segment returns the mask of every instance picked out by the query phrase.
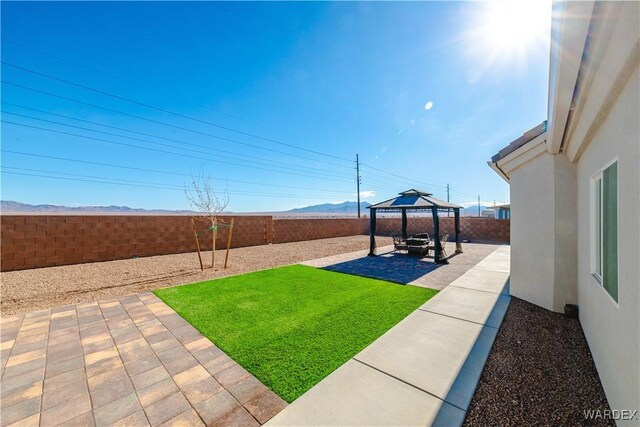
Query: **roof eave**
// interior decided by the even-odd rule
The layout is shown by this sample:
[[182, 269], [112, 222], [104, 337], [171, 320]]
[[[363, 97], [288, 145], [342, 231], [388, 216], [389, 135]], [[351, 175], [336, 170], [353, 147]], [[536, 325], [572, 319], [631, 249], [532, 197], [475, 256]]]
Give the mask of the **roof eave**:
[[574, 95], [579, 72], [582, 61], [594, 7], [595, 2], [591, 0], [579, 2], [568, 2], [554, 1], [550, 53], [549, 85], [548, 94], [548, 137], [546, 143], [546, 148], [549, 153], [556, 154], [561, 151], [566, 127], [570, 112], [573, 107]]
[[489, 166], [501, 176], [501, 177], [509, 182], [510, 178], [511, 172], [526, 163], [536, 158], [545, 152], [545, 144], [547, 135], [546, 131], [521, 146], [515, 150], [507, 154], [495, 161], [488, 162]]

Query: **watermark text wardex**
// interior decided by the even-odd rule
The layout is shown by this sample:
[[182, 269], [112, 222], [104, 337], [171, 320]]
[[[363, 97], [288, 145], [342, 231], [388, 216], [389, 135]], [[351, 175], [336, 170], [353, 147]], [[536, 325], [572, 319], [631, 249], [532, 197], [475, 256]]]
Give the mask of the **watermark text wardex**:
[[638, 410], [631, 410], [625, 409], [621, 410], [615, 409], [609, 409], [603, 410], [598, 409], [594, 410], [583, 410], [585, 419], [590, 420], [622, 420], [626, 421], [633, 420], [638, 420]]

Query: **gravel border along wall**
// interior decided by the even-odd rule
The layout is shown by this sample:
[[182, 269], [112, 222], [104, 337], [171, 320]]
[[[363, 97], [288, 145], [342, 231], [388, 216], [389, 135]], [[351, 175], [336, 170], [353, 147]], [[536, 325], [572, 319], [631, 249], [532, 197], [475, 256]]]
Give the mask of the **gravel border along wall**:
[[606, 410], [610, 409], [579, 321], [547, 310], [513, 297], [490, 353], [466, 416], [464, 426], [551, 426], [616, 425], [612, 420], [586, 420], [584, 410]]

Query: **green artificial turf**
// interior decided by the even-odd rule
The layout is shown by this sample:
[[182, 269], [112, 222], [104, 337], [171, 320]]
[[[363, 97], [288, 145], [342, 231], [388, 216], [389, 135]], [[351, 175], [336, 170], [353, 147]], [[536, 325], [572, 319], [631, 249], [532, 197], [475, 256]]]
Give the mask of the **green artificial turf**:
[[154, 293], [230, 356], [285, 400], [291, 402], [301, 395], [433, 296], [437, 291], [411, 286], [404, 286], [388, 282], [297, 265], [267, 270], [182, 286], [162, 289]]

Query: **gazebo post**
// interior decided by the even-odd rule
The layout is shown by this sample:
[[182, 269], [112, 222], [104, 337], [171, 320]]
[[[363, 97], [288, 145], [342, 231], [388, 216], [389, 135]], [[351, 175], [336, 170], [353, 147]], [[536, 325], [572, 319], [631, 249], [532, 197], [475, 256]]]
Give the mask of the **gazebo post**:
[[406, 208], [404, 208], [401, 210], [402, 216], [402, 229], [401, 234], [402, 232], [402, 237], [405, 241], [407, 238], [407, 212]]
[[370, 251], [368, 255], [369, 256], [375, 256], [375, 249], [376, 249], [375, 245], [375, 241], [376, 219], [376, 209], [370, 209]]
[[458, 253], [463, 253], [461, 244], [460, 235], [460, 215], [459, 208], [454, 208], [454, 213], [455, 235], [456, 249], [455, 253], [460, 254]]
[[434, 263], [440, 263], [441, 259], [441, 248], [440, 237], [439, 226], [438, 209], [436, 205], [433, 205], [432, 208], [433, 223], [434, 231]]

